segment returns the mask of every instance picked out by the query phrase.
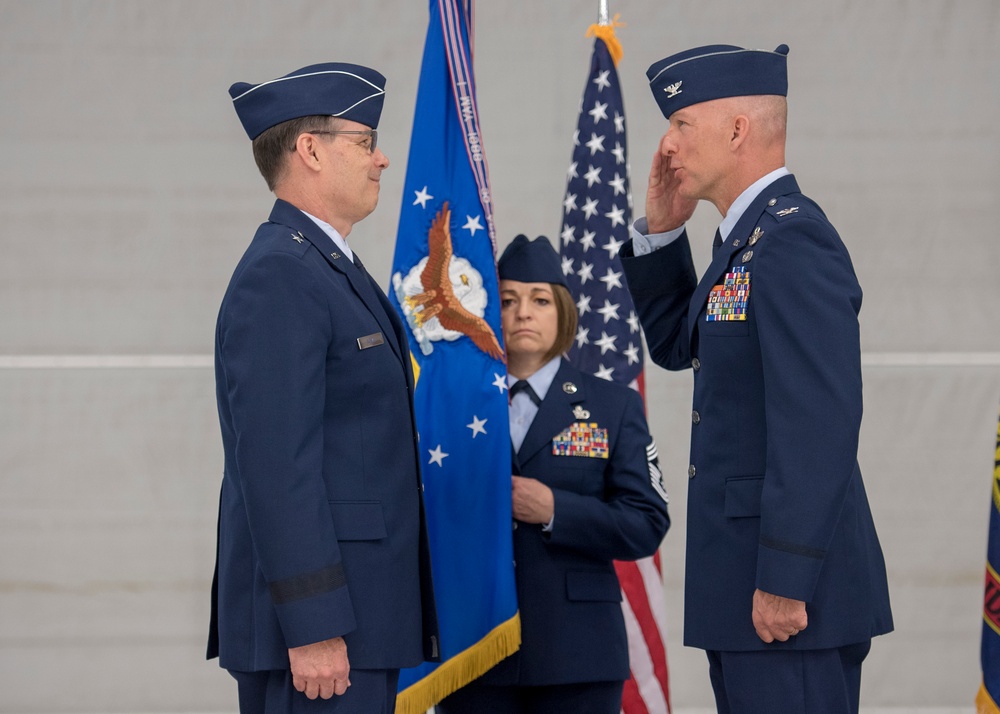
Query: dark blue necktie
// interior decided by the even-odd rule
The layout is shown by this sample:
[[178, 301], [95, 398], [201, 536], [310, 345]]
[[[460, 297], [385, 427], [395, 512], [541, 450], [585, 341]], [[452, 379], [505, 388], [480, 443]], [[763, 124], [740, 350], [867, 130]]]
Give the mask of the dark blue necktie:
[[713, 257], [721, 246], [723, 241], [722, 240], [721, 233], [720, 229], [716, 229], [713, 245]]
[[526, 380], [519, 380], [511, 386], [509, 391], [510, 393], [511, 399], [518, 393], [523, 391], [531, 400], [536, 406], [540, 406], [541, 400], [537, 394]]

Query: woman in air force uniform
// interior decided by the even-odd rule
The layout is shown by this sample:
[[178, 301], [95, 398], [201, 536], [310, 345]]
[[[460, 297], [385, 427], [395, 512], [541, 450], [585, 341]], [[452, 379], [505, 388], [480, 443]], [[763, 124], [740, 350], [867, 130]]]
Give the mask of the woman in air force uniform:
[[561, 712], [619, 714], [624, 681], [629, 677], [629, 663], [619, 584], [613, 560], [635, 560], [655, 553], [669, 525], [666, 498], [640, 396], [632, 389], [580, 372], [561, 356], [573, 344], [578, 317], [555, 251], [544, 236], [532, 241], [520, 234], [505, 250], [498, 263], [504, 339], [508, 359], [512, 453], [513, 540], [522, 637], [521, 650], [437, 706], [439, 714], [525, 714]]

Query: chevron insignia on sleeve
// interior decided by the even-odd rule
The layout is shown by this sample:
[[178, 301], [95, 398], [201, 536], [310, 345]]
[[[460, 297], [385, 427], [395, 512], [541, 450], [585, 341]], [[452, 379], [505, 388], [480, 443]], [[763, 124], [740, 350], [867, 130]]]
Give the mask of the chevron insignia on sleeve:
[[664, 485], [661, 471], [658, 462], [658, 451], [655, 442], [652, 438], [646, 449], [646, 454], [650, 478], [650, 482], [654, 490], [663, 498], [664, 502], [669, 503], [669, 497]]

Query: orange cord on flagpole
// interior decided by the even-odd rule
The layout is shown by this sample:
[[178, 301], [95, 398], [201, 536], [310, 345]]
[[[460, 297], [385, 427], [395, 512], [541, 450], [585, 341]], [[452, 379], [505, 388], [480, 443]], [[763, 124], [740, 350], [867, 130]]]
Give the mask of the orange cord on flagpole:
[[596, 37], [604, 41], [616, 67], [623, 54], [622, 46], [615, 34], [615, 27], [624, 27], [625, 23], [619, 21], [620, 14], [616, 14], [609, 24], [591, 24], [587, 31], [586, 37]]

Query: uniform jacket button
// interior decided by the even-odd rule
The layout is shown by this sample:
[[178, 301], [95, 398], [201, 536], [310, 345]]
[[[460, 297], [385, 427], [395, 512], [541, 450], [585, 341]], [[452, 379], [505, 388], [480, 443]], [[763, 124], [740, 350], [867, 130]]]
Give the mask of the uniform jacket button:
[[694, 371], [698, 371], [701, 367], [701, 363], [699, 359], [696, 357], [692, 359], [692, 367]]
[[696, 410], [692, 412], [692, 422], [696, 425], [700, 423], [701, 419], [699, 412]]
[[693, 479], [695, 477], [696, 473], [696, 467], [692, 464], [690, 464], [688, 470], [688, 474], [689, 478]]

